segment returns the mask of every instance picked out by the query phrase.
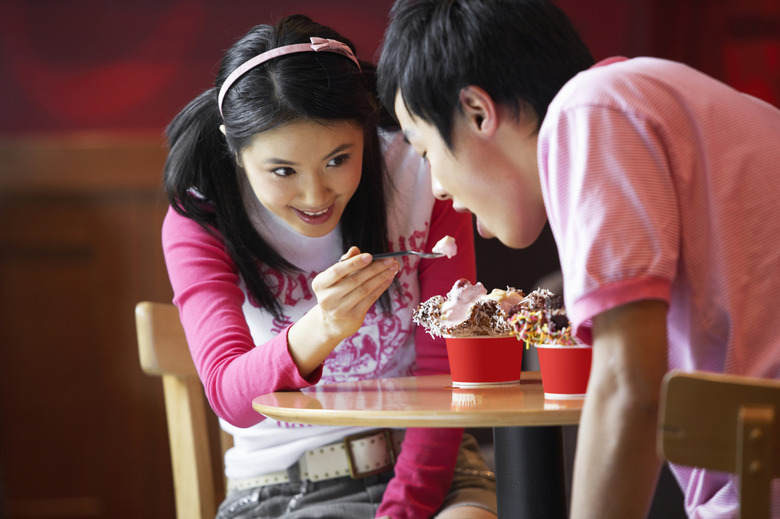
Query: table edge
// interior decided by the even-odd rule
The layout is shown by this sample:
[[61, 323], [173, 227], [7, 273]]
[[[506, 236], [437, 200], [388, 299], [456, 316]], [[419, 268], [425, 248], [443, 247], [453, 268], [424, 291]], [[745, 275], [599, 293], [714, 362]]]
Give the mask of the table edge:
[[375, 426], [388, 427], [436, 427], [445, 428], [478, 427], [540, 426], [575, 425], [579, 423], [581, 409], [559, 410], [553, 417], [544, 411], [534, 412], [519, 412], [515, 415], [509, 415], [499, 418], [489, 418], [490, 410], [480, 413], [471, 412], [465, 414], [454, 411], [408, 413], [410, 411], [400, 411], [396, 414], [386, 411], [379, 416], [372, 410], [352, 410], [342, 411], [309, 409], [305, 410], [281, 408], [253, 403], [253, 408], [259, 413], [269, 418], [280, 421], [313, 425]]

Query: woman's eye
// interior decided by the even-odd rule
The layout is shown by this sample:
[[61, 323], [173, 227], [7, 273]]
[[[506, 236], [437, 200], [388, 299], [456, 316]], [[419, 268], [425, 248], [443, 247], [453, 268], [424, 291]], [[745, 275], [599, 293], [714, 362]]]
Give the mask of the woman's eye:
[[346, 162], [350, 158], [350, 154], [343, 154], [335, 157], [328, 162], [328, 167], [337, 167], [341, 165]]
[[271, 171], [272, 174], [282, 177], [286, 177], [291, 175], [295, 173], [295, 170], [289, 167], [280, 167], [272, 170]]

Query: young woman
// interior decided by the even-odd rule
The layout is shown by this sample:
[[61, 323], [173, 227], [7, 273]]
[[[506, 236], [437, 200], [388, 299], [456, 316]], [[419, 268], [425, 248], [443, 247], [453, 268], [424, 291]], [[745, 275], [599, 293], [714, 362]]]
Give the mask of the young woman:
[[[197, 97], [174, 119], [168, 129], [170, 150], [165, 169], [165, 183], [171, 206], [163, 226], [163, 244], [168, 271], [190, 347], [210, 404], [236, 442], [225, 458], [229, 489], [218, 518], [313, 517], [495, 517], [495, 487], [473, 441], [460, 430], [416, 429], [389, 432], [367, 428], [306, 426], [264, 419], [250, 407], [253, 396], [328, 382], [443, 372], [448, 369], [445, 346], [412, 325], [411, 314], [420, 299], [446, 292], [457, 277], [475, 278], [471, 219], [432, 197], [428, 167], [404, 142], [399, 133], [380, 128], [382, 113], [375, 96], [374, 66], [357, 60], [350, 43], [334, 31], [303, 16], [291, 16], [273, 26], [257, 25], [225, 54], [215, 86]], [[372, 253], [398, 249], [428, 250], [444, 235], [454, 236], [461, 251], [453, 259], [373, 261]], [[349, 475], [347, 449], [379, 471], [361, 479]], [[358, 434], [364, 438], [345, 442], [345, 437]]]

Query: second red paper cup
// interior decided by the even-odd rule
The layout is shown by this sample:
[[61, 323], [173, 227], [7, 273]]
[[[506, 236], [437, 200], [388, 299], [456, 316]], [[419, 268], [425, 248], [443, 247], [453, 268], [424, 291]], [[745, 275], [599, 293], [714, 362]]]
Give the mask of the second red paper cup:
[[562, 399], [585, 398], [590, 371], [592, 355], [592, 347], [584, 345], [566, 345], [540, 344], [536, 345], [545, 397], [552, 399]]

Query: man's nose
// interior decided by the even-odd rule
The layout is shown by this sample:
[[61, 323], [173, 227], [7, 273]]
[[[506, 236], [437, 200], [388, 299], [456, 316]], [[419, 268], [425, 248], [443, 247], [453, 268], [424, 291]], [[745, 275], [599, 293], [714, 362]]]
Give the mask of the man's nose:
[[444, 189], [438, 181], [435, 176], [431, 175], [431, 184], [433, 193], [436, 198], [440, 200], [447, 200], [451, 198], [451, 197]]

